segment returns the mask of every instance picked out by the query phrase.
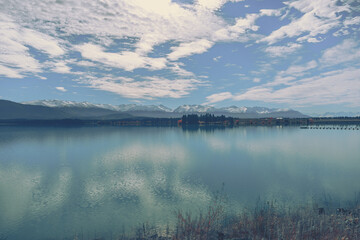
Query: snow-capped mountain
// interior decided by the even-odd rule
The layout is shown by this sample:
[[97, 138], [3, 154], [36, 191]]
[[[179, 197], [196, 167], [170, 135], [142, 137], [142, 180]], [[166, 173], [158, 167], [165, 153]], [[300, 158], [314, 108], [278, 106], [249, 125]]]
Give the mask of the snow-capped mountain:
[[101, 108], [110, 110], [115, 111], [123, 112], [132, 111], [155, 111], [172, 112], [172, 109], [169, 108], [163, 105], [148, 105], [126, 104], [117, 105], [105, 104], [94, 104], [87, 102], [64, 101], [60, 100], [36, 100], [38, 101], [34, 101], [22, 102], [22, 104], [35, 105], [50, 107], [66, 107], [89, 108]]
[[262, 107], [244, 107], [233, 106], [217, 108], [206, 105], [182, 105], [174, 109], [171, 109], [163, 105], [149, 105], [127, 104], [114, 105], [108, 104], [95, 104], [87, 102], [62, 101], [60, 100], [39, 100], [37, 101], [23, 102], [23, 104], [44, 106], [49, 107], [66, 109], [68, 112], [70, 108], [75, 110], [73, 112], [80, 110], [90, 109], [99, 111], [101, 109], [111, 111], [115, 113], [127, 113], [134, 116], [151, 117], [180, 117], [184, 114], [203, 114], [208, 113], [218, 115], [223, 115], [244, 118], [275, 117], [307, 117], [299, 112], [289, 109], [273, 109]]
[[246, 107], [241, 107], [233, 106], [229, 106], [231, 107], [227, 107], [219, 108], [220, 112], [221, 111], [232, 113], [246, 113], [248, 108]]
[[318, 113], [309, 114], [310, 116], [315, 117], [358, 117], [360, 116], [360, 112], [327, 112], [325, 113], [320, 114]]
[[172, 109], [169, 108], [163, 105], [139, 105], [133, 104], [135, 105], [130, 107], [126, 110], [129, 111], [153, 111], [168, 112], [172, 112]]
[[178, 113], [208, 113], [213, 112], [217, 109], [215, 107], [203, 105], [182, 105], [173, 110], [173, 112]]
[[35, 105], [36, 105], [48, 107], [81, 107], [83, 108], [98, 107], [94, 104], [92, 104], [88, 102], [77, 102], [71, 101], [53, 100], [39, 100], [35, 101], [22, 102], [22, 104]]

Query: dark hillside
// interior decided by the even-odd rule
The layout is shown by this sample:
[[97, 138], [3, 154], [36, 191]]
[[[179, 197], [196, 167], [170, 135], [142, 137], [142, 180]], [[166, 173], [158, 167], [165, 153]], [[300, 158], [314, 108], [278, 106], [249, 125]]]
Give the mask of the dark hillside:
[[74, 117], [69, 113], [67, 113], [59, 109], [41, 106], [21, 104], [5, 100], [0, 100], [0, 119], [62, 119]]

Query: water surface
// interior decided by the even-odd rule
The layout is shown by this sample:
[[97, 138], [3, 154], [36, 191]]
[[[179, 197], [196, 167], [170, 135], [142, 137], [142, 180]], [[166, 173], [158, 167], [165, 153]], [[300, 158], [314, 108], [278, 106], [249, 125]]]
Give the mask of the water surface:
[[109, 238], [118, 236], [147, 221], [163, 228], [173, 222], [176, 209], [187, 210], [197, 213], [211, 202], [215, 192], [224, 184], [230, 208], [238, 210], [254, 204], [259, 197], [266, 199], [274, 199], [294, 204], [306, 203], [324, 195], [331, 196], [333, 200], [342, 203], [354, 199], [354, 195], [360, 190], [360, 131], [301, 129], [294, 127], [247, 127], [185, 131], [180, 128], [130, 127], [39, 128], [23, 127], [0, 127], [0, 238], [15, 239], [72, 239], [77, 235], [87, 239], [99, 236]]

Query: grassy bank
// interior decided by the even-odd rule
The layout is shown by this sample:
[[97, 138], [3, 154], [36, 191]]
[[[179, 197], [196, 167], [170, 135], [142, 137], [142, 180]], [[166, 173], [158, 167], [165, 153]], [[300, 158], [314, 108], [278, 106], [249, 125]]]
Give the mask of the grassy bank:
[[118, 238], [121, 239], [234, 239], [251, 240], [262, 239], [331, 239], [360, 239], [359, 209], [339, 209], [328, 212], [321, 208], [316, 210], [309, 208], [302, 208], [284, 211], [283, 209], [277, 209], [273, 204], [269, 203], [261, 208], [250, 211], [246, 211], [231, 217], [226, 217], [222, 216], [222, 209], [210, 208], [206, 214], [197, 216], [193, 216], [189, 213], [184, 214], [179, 212], [177, 216], [178, 221], [174, 230], [166, 234], [158, 232], [155, 228], [148, 228], [144, 227], [135, 238]]
[[346, 208], [341, 208], [328, 205], [320, 208], [318, 204], [310, 204], [306, 206], [291, 207], [287, 207], [274, 201], [259, 201], [254, 208], [244, 210], [238, 213], [230, 213], [224, 209], [226, 204], [223, 197], [217, 197], [204, 213], [194, 214], [190, 212], [183, 212], [179, 211], [175, 213], [176, 221], [175, 226], [162, 229], [150, 226], [152, 224], [144, 224], [136, 229], [134, 236], [120, 236], [114, 237], [111, 239], [132, 240], [148, 240], [152, 239], [165, 240], [178, 240], [182, 239], [191, 240], [200, 239], [238, 240], [293, 239], [314, 239], [318, 240], [333, 239], [345, 240], [360, 239], [360, 225], [359, 221], [360, 211], [360, 205], [358, 200], [346, 205]]

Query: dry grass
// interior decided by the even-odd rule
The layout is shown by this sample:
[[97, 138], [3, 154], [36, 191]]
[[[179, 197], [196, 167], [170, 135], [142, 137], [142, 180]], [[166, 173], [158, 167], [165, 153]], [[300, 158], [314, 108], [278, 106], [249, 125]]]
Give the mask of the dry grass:
[[277, 208], [275, 204], [271, 203], [267, 203], [260, 208], [252, 212], [244, 212], [238, 215], [226, 229], [228, 238], [253, 239], [318, 239], [360, 239], [359, 209], [339, 211], [323, 211], [323, 208], [313, 209], [312, 207], [285, 210]]
[[294, 207], [285, 207], [279, 204], [275, 201], [266, 202], [258, 202], [254, 208], [244, 210], [240, 213], [230, 215], [225, 211], [226, 203], [226, 199], [221, 193], [210, 205], [205, 212], [195, 215], [190, 212], [176, 212], [176, 223], [174, 227], [166, 227], [166, 229], [159, 229], [148, 224], [144, 224], [138, 228], [134, 237], [128, 237], [124, 236], [111, 239], [124, 240], [183, 240], [204, 240], [209, 239], [226, 240], [293, 240], [297, 239], [312, 240], [353, 240], [360, 239], [360, 225], [359, 221], [360, 211], [360, 205], [358, 199], [347, 207], [348, 209], [332, 207], [328, 204], [320, 204], [325, 207], [320, 207], [316, 204], [310, 206]]
[[206, 212], [197, 216], [193, 216], [189, 213], [185, 214], [181, 212], [177, 212], [177, 224], [171, 235], [171, 239], [175, 240], [184, 239], [188, 240], [197, 239], [230, 239], [255, 240], [276, 239], [280, 240], [284, 239], [314, 239], [318, 240], [333, 239], [345, 240], [360, 239], [360, 224], [359, 222], [360, 210], [359, 200], [348, 205], [348, 209], [331, 207], [329, 203], [324, 207], [320, 207], [316, 204], [311, 206], [293, 207], [286, 207], [282, 206], [275, 201], [271, 202], [258, 202], [255, 208], [248, 210], [244, 210], [240, 213], [230, 216], [225, 214], [224, 207], [226, 198], [219, 196], [211, 205]]
[[194, 217], [190, 212], [185, 213], [177, 212], [177, 222], [175, 228], [166, 234], [159, 234], [160, 231], [156, 232], [155, 228], [143, 228], [136, 238], [122, 238], [125, 239], [139, 239], [146, 240], [150, 239], [177, 240], [183, 239], [187, 240], [226, 239], [240, 240], [290, 239], [312, 239], [320, 240], [331, 239], [347, 240], [360, 239], [360, 229], [359, 218], [360, 210], [357, 209], [349, 210], [319, 213], [319, 209], [307, 208], [302, 208], [284, 211], [283, 209], [278, 209], [274, 203], [267, 203], [251, 211], [244, 211], [236, 216], [228, 217], [224, 215], [223, 206], [217, 205], [210, 207], [206, 213]]

